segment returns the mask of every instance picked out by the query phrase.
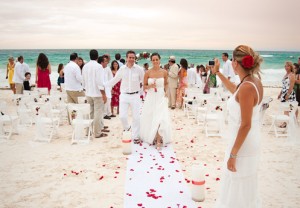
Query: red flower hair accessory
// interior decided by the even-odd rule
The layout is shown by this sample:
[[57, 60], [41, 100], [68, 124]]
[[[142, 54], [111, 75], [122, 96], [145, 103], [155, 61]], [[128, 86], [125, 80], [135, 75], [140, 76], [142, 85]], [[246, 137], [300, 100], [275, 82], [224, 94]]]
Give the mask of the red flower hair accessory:
[[248, 56], [244, 56], [242, 59], [242, 64], [243, 68], [248, 69], [252, 68], [254, 64], [254, 60], [252, 56], [250, 55], [246, 55]]

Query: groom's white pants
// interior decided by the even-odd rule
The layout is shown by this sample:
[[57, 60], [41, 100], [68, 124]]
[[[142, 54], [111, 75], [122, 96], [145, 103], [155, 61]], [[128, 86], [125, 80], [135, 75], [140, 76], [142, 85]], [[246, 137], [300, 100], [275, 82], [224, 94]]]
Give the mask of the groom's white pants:
[[140, 95], [139, 93], [130, 95], [121, 93], [120, 97], [119, 112], [119, 116], [121, 120], [123, 127], [123, 129], [127, 130], [130, 126], [128, 123], [128, 111], [129, 107], [131, 108], [132, 116], [133, 119], [131, 127], [132, 135], [132, 139], [134, 139], [139, 138], [140, 134], [140, 107], [141, 103], [140, 99]]

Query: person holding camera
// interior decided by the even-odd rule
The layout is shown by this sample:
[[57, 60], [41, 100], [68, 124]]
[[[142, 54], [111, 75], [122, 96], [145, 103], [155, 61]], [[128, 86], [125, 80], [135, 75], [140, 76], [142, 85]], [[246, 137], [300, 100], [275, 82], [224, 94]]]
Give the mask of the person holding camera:
[[240, 45], [233, 50], [233, 57], [232, 66], [236, 74], [240, 77], [241, 81], [237, 86], [219, 71], [220, 65], [219, 60], [215, 58], [215, 65], [212, 70], [222, 81], [226, 88], [233, 94], [227, 102], [229, 118], [228, 122], [231, 135], [225, 154], [223, 174], [221, 182], [221, 190], [216, 202], [216, 208], [244, 208], [249, 207], [254, 208], [261, 207], [260, 199], [258, 191], [257, 179], [260, 154], [261, 139], [259, 123], [261, 102], [263, 97], [263, 87], [261, 81], [253, 75], [260, 71], [260, 65], [263, 59], [253, 49], [245, 45]]

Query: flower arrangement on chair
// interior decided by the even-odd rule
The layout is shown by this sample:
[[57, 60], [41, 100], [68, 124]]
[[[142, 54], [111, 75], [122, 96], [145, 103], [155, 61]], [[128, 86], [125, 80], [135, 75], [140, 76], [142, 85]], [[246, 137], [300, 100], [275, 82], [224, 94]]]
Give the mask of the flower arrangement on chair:
[[215, 110], [216, 110], [219, 111], [217, 110], [221, 111], [223, 110], [220, 106], [216, 106]]
[[136, 54], [137, 61], [138, 61], [142, 59], [148, 59], [149, 58], [151, 54], [148, 52], [144, 52]]

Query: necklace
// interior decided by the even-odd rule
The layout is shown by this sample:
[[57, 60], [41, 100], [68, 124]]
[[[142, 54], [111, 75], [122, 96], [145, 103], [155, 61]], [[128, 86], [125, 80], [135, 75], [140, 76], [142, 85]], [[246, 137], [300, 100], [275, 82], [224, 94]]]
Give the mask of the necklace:
[[245, 78], [251, 75], [252, 74], [246, 74], [248, 75], [244, 76], [240, 83], [237, 85], [237, 89], [238, 89], [240, 85], [244, 82]]

